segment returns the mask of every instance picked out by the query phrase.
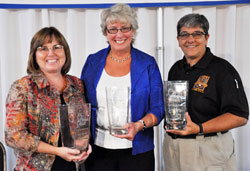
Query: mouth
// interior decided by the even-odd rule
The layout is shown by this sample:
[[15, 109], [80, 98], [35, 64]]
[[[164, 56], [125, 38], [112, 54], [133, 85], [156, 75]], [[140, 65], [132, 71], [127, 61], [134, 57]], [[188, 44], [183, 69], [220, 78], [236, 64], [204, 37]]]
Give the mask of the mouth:
[[188, 48], [195, 48], [197, 46], [193, 45], [188, 45], [184, 47]]
[[53, 63], [57, 62], [57, 59], [51, 59], [46, 61], [49, 63]]
[[118, 44], [121, 44], [125, 42], [127, 40], [116, 40], [114, 41]]

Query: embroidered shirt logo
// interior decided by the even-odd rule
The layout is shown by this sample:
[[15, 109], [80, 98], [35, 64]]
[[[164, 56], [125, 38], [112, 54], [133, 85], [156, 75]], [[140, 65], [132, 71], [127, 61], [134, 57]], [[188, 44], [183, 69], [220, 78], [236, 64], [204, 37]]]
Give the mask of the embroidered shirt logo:
[[192, 89], [192, 90], [197, 91], [203, 93], [204, 93], [205, 88], [209, 85], [207, 84], [209, 79], [210, 79], [210, 76], [202, 75], [202, 77], [201, 75], [195, 83]]

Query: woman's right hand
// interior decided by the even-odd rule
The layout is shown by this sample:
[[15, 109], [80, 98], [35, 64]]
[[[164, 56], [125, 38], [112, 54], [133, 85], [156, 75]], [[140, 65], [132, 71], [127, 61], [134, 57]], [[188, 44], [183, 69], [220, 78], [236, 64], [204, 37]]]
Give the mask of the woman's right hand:
[[73, 161], [77, 161], [81, 159], [80, 152], [80, 150], [76, 149], [74, 149], [66, 147], [58, 147], [57, 154], [60, 157], [69, 162]]
[[137, 133], [138, 132], [141, 130], [141, 124], [138, 122], [130, 122], [132, 123], [128, 123], [122, 128], [127, 129], [128, 129], [128, 133], [124, 135], [120, 135], [116, 134], [112, 135], [118, 138], [122, 138], [127, 139], [131, 141], [133, 141], [135, 136]]

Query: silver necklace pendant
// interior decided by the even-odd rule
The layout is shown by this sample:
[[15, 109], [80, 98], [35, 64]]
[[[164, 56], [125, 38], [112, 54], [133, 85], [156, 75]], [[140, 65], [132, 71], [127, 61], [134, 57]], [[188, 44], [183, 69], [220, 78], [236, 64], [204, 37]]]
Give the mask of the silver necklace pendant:
[[110, 54], [111, 59], [119, 63], [122, 63], [130, 58], [131, 55], [129, 54], [130, 55], [125, 58], [120, 60], [121, 59], [117, 59], [112, 56], [111, 51]]

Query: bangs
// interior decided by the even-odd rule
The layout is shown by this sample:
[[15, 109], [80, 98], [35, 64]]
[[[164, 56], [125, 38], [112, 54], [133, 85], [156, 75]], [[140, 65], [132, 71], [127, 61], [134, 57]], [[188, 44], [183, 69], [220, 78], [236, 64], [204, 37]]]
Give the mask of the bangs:
[[109, 25], [109, 23], [113, 24], [117, 22], [121, 22], [121, 23], [125, 24], [129, 23], [129, 21], [126, 17], [119, 15], [113, 15], [109, 17], [108, 17], [106, 21], [106, 23], [108, 23]]

